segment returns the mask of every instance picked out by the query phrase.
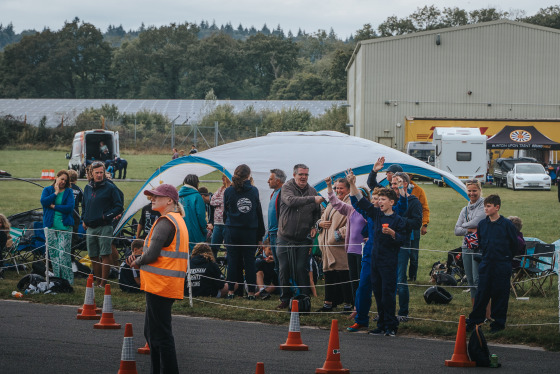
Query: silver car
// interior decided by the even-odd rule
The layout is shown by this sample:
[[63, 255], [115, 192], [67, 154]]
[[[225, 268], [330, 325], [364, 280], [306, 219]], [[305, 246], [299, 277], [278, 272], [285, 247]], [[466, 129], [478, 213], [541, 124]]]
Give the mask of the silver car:
[[507, 188], [512, 188], [513, 190], [528, 189], [532, 189], [551, 190], [551, 179], [541, 164], [533, 163], [516, 163], [512, 170], [507, 173]]

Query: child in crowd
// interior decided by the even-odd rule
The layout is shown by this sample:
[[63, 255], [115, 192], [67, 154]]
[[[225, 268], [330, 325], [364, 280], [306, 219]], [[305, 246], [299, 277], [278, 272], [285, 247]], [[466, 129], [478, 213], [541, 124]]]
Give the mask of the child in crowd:
[[255, 295], [263, 300], [267, 300], [275, 290], [278, 283], [277, 273], [273, 270], [275, 265], [270, 246], [269, 238], [263, 242], [262, 253], [260, 250], [256, 260], [256, 266], [257, 274], [256, 272], [257, 285], [259, 290]]
[[486, 218], [479, 222], [477, 230], [480, 250], [482, 258], [479, 268], [479, 283], [472, 312], [467, 320], [467, 331], [472, 331], [476, 325], [484, 322], [488, 303], [491, 299], [491, 316], [493, 320], [490, 325], [492, 334], [505, 329], [509, 297], [510, 281], [512, 270], [512, 259], [519, 245], [517, 230], [512, 222], [498, 213], [501, 207], [501, 198], [494, 194], [485, 198], [484, 203]]
[[[124, 261], [119, 268], [119, 274], [118, 278], [120, 287], [123, 292], [134, 293], [138, 293], [142, 292], [140, 289], [140, 270], [131, 268]], [[132, 254], [137, 257], [142, 255], [143, 251], [144, 240], [140, 239], [137, 239], [132, 242], [131, 246]]]
[[397, 194], [391, 189], [385, 188], [378, 191], [378, 207], [373, 206], [370, 201], [362, 196], [355, 184], [356, 177], [350, 169], [347, 174], [347, 178], [350, 184], [350, 196], [360, 197], [356, 205], [372, 219], [373, 227], [373, 234], [368, 240], [372, 240], [371, 267], [371, 273], [372, 285], [379, 315], [376, 329], [369, 332], [377, 335], [395, 336], [398, 328], [398, 321], [395, 315], [396, 302], [395, 297], [396, 293], [397, 279], [398, 252], [404, 241], [406, 229], [404, 220], [392, 209], [397, 200]]
[[[228, 290], [224, 277], [215, 261], [211, 248], [208, 244], [203, 242], [195, 245], [191, 254], [190, 266], [191, 274], [191, 284], [193, 297], [226, 297]], [[185, 280], [185, 295], [189, 295], [188, 279]], [[238, 288], [236, 283], [235, 288]]]

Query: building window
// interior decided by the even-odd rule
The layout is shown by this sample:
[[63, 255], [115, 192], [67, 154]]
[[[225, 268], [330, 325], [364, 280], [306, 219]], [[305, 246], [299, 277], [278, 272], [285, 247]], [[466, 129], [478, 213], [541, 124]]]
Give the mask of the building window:
[[472, 157], [472, 153], [470, 152], [457, 152], [456, 155], [456, 160], [459, 161], [471, 161]]

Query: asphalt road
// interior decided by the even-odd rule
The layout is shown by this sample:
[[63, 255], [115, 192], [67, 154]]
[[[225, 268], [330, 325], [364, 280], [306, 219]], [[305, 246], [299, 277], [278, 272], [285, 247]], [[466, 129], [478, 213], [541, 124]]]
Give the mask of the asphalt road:
[[[144, 347], [143, 326], [143, 313], [115, 311], [116, 322], [123, 324], [120, 330], [93, 330], [94, 321], [76, 320], [76, 307], [36, 304], [20, 301], [0, 300], [0, 373], [118, 373], [125, 323], [133, 323], [134, 343], [136, 347]], [[316, 368], [322, 367], [326, 357], [329, 334], [328, 329], [302, 328], [302, 341], [310, 347], [308, 352], [292, 352], [279, 350], [279, 345], [286, 341], [289, 326], [281, 326], [180, 316], [173, 316], [173, 328], [181, 373], [254, 373], [257, 361], [264, 362], [265, 373], [314, 373]], [[418, 373], [455, 373], [491, 370], [484, 368], [449, 368], [444, 366], [444, 361], [452, 357], [454, 342], [401, 336], [393, 337], [373, 336], [362, 333], [349, 333], [340, 331], [341, 364], [352, 373], [393, 373], [397, 372]], [[501, 373], [558, 373], [560, 354], [526, 347], [502, 346], [491, 346], [490, 351], [498, 355], [502, 364]], [[136, 364], [139, 373], [149, 373], [150, 367], [149, 355], [136, 355]]]

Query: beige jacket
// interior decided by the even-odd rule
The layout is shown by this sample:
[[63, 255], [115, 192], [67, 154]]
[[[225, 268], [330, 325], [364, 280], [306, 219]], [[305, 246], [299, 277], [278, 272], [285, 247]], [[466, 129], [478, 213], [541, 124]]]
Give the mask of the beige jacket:
[[[345, 247], [345, 244], [347, 217], [343, 215], [332, 207], [332, 204], [329, 204], [323, 213], [318, 223], [322, 221], [332, 221], [331, 227], [328, 229], [321, 229], [318, 239], [319, 246], [322, 253], [323, 271], [342, 270], [349, 270], [348, 263]], [[338, 231], [340, 235], [340, 240], [335, 240], [335, 232]], [[343, 202], [350, 203], [349, 195], [344, 198]]]

